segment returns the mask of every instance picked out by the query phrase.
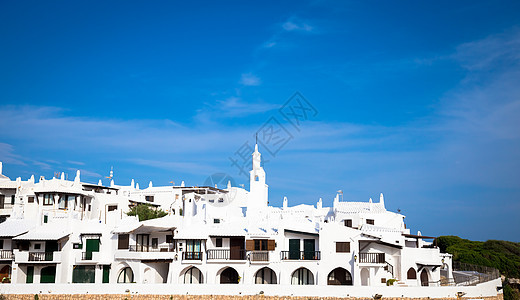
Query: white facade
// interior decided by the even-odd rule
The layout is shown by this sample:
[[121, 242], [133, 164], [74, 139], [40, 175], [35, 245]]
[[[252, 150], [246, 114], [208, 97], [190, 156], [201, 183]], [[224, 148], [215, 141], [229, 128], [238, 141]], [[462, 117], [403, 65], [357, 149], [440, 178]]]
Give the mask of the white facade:
[[[47, 180], [41, 177], [37, 183], [33, 177], [24, 182], [19, 178], [13, 181], [0, 173], [0, 217], [7, 219], [0, 226], [0, 278], [17, 285], [32, 285], [51, 282], [58, 284], [87, 283], [123, 284], [127, 283], [150, 284], [202, 284], [209, 287], [226, 283], [244, 285], [267, 284], [285, 286], [303, 285], [316, 286], [339, 285], [358, 287], [358, 292], [364, 286], [382, 289], [428, 286], [432, 289], [453, 279], [450, 254], [443, 254], [420, 234], [411, 234], [405, 225], [403, 215], [386, 210], [382, 193], [378, 202], [360, 202], [340, 201], [337, 194], [332, 207], [324, 207], [320, 198], [316, 206], [306, 205], [289, 206], [286, 197], [281, 208], [268, 206], [268, 189], [265, 172], [261, 165], [261, 155], [255, 146], [249, 191], [228, 184], [227, 188], [172, 186], [154, 187], [151, 182], [147, 188], [141, 189], [132, 181], [129, 186], [90, 184], [80, 182], [80, 172], [71, 182], [63, 177]], [[166, 217], [139, 222], [138, 218], [125, 215], [129, 208], [143, 202], [168, 212]], [[387, 282], [395, 280], [394, 287], [387, 287]]]

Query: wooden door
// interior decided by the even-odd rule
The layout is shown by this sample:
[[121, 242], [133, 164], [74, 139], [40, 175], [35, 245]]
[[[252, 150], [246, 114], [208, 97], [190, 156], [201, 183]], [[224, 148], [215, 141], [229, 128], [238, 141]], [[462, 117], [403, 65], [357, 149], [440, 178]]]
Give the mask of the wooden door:
[[300, 259], [300, 239], [289, 239], [289, 259]]
[[245, 257], [244, 248], [245, 238], [243, 237], [232, 237], [234, 238], [230, 238], [230, 259], [233, 260], [243, 260]]
[[308, 260], [312, 260], [315, 259], [315, 240], [313, 239], [304, 239], [304, 259]]

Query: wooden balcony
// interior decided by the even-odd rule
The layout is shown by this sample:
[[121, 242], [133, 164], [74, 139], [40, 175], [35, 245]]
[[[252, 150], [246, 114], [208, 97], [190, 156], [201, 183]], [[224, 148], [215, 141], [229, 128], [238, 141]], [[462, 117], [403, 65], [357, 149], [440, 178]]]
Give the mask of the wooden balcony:
[[265, 262], [269, 261], [269, 251], [251, 251], [250, 254], [250, 261], [255, 262]]
[[282, 251], [280, 252], [281, 256], [281, 260], [320, 260], [321, 258], [321, 252], [319, 251]]
[[385, 264], [385, 253], [365, 253], [361, 252], [360, 254], [359, 252], [359, 262], [362, 263], [381, 264]]

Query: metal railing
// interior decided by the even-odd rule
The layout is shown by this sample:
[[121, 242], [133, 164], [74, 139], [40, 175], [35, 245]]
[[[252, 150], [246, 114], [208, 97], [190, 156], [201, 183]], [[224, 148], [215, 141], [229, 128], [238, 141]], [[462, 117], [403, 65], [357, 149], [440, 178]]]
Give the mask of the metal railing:
[[245, 260], [246, 258], [246, 252], [245, 250], [241, 250], [219, 249], [212, 249], [206, 251], [207, 256], [207, 260], [217, 259], [226, 260]]
[[93, 252], [89, 252], [91, 251], [87, 252], [82, 252], [82, 260], [92, 260], [93, 258]]
[[13, 251], [11, 250], [0, 250], [0, 259], [8, 260], [12, 260], [14, 258], [13, 253]]
[[182, 255], [182, 259], [185, 260], [202, 260], [202, 252], [183, 252]]
[[500, 277], [500, 272], [496, 269], [491, 267], [461, 263], [455, 260], [452, 265], [453, 267], [453, 274], [455, 285], [474, 285], [496, 279]]
[[362, 263], [371, 263], [384, 264], [385, 262], [385, 253], [365, 253], [361, 252], [363, 253], [359, 253], [359, 262]]
[[320, 260], [321, 258], [321, 252], [319, 251], [282, 251], [280, 252], [281, 258], [281, 260]]
[[29, 261], [52, 261], [53, 259], [53, 252], [29, 252], [29, 257], [28, 255]]
[[269, 251], [251, 251], [250, 254], [250, 261], [269, 261]]
[[392, 278], [394, 275], [394, 269], [393, 265], [389, 264], [391, 263], [385, 262], [386, 264], [387, 265], [383, 268], [387, 271], [392, 274]]

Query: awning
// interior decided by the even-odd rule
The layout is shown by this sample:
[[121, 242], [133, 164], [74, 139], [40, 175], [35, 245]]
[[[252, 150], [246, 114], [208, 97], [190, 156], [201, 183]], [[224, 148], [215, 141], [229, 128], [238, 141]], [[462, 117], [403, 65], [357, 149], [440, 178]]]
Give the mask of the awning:
[[319, 235], [319, 233], [313, 232], [307, 232], [295, 230], [287, 229], [283, 230], [287, 233], [300, 234], [304, 235], [308, 235], [318, 237]]

